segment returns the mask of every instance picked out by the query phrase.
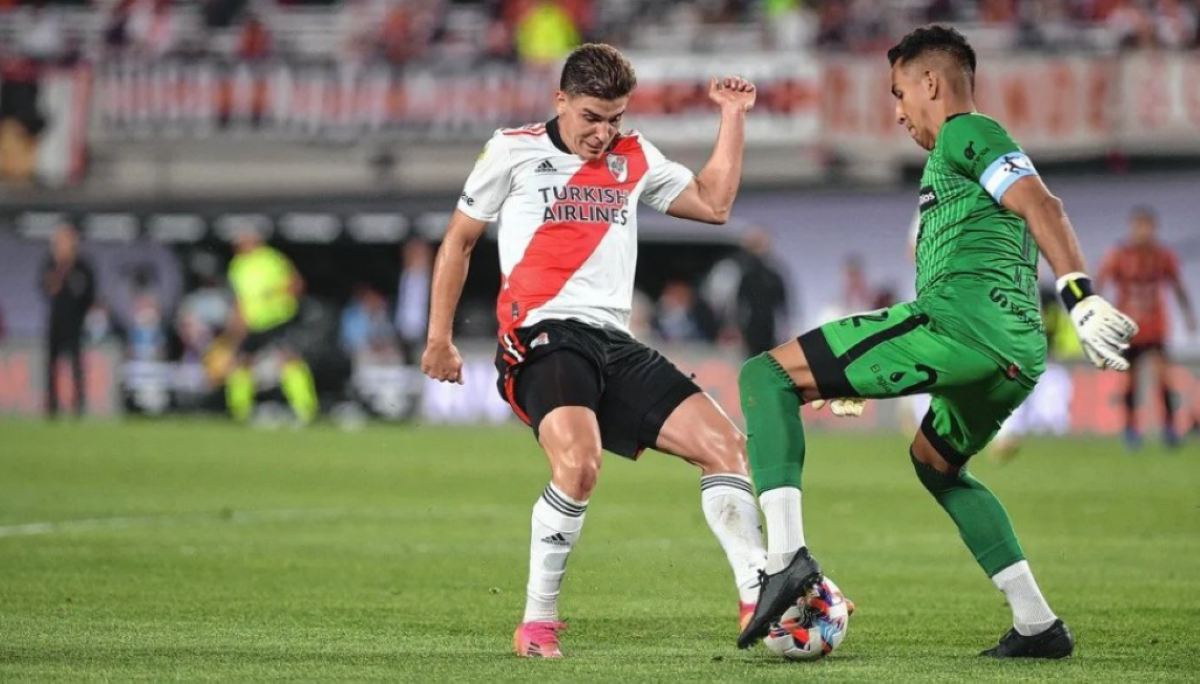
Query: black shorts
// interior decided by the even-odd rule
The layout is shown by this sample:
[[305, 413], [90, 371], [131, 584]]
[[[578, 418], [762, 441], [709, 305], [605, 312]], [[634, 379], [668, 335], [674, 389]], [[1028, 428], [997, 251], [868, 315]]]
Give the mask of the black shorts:
[[643, 449], [655, 447], [661, 429], [666, 420], [683, 401], [701, 390], [697, 384], [659, 353], [624, 333], [599, 328], [572, 320], [545, 321], [503, 337], [498, 347], [496, 365], [499, 372], [498, 389], [517, 415], [537, 432], [546, 415], [560, 406], [585, 406], [597, 414], [603, 449], [628, 458], [636, 458]]
[[273, 347], [290, 349], [293, 345], [292, 339], [298, 329], [298, 315], [279, 325], [265, 330], [249, 333], [242, 342], [239, 351], [244, 354], [254, 355], [269, 347]]
[[1131, 366], [1138, 362], [1143, 355], [1156, 352], [1165, 355], [1165, 345], [1160, 342], [1155, 343], [1150, 343], [1136, 344], [1132, 345], [1125, 351], [1124, 355]]

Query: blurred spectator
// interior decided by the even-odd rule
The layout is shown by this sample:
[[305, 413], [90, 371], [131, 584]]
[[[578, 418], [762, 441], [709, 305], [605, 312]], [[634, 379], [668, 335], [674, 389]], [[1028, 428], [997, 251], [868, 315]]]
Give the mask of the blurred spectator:
[[878, 288], [875, 292], [875, 297], [870, 308], [872, 310], [882, 309], [891, 307], [899, 301], [894, 288], [887, 286]]
[[546, 64], [562, 59], [581, 42], [581, 34], [572, 16], [561, 4], [544, 0], [539, 0], [530, 4], [518, 21], [516, 27], [516, 51], [522, 61], [533, 64]]
[[1009, 25], [1014, 24], [1018, 16], [1015, 0], [983, 0], [979, 4], [979, 20], [986, 24], [996, 24]]
[[150, 291], [141, 291], [134, 296], [132, 323], [128, 332], [126, 346], [129, 358], [139, 361], [159, 361], [165, 357], [165, 337], [161, 310], [157, 296]]
[[129, 23], [132, 6], [136, 0], [119, 0], [112, 7], [109, 15], [106, 21], [103, 33], [103, 43], [105, 52], [111, 57], [122, 53], [130, 44]]
[[756, 229], [747, 233], [743, 243], [744, 250], [741, 256], [741, 276], [737, 294], [738, 325], [747, 356], [754, 356], [774, 348], [779, 342], [781, 323], [785, 322], [788, 311], [788, 289], [779, 269], [770, 256], [771, 238], [764, 230]]
[[266, 26], [257, 15], [249, 15], [242, 27], [238, 40], [236, 55], [240, 60], [251, 61], [261, 60], [271, 56], [273, 47], [271, 35]]
[[1131, 48], [1145, 48], [1154, 47], [1157, 41], [1153, 18], [1137, 0], [1117, 0], [1112, 3], [1107, 15], [1106, 23], [1108, 27], [1114, 34], [1118, 42], [1122, 47]]
[[22, 55], [41, 62], [55, 62], [65, 57], [68, 50], [68, 43], [63, 24], [61, 10], [55, 7], [47, 8], [44, 0], [38, 0], [30, 5], [23, 16], [24, 20], [18, 24], [18, 50]]
[[204, 276], [200, 287], [186, 295], [180, 303], [176, 317], [176, 328], [184, 349], [185, 360], [194, 360], [202, 358], [213, 341], [224, 329], [233, 311], [231, 296], [220, 284], [219, 280], [215, 274], [209, 273]]
[[388, 317], [386, 302], [378, 292], [364, 285], [359, 285], [347, 306], [342, 311], [339, 336], [342, 347], [355, 358], [377, 361], [393, 361], [398, 352], [396, 345], [396, 334]]
[[85, 344], [90, 345], [100, 344], [121, 338], [123, 335], [111, 312], [105, 299], [98, 297], [86, 314], [83, 324], [83, 335]]
[[90, 264], [79, 256], [79, 235], [74, 226], [65, 223], [57, 229], [52, 238], [50, 253], [41, 271], [40, 289], [49, 302], [49, 318], [47, 328], [46, 363], [46, 411], [51, 418], [57, 415], [59, 406], [58, 385], [58, 362], [61, 356], [67, 356], [73, 368], [75, 407], [77, 414], [82, 415], [85, 409], [84, 373], [81, 352], [82, 331], [85, 315], [95, 299], [95, 276]]
[[954, 21], [957, 17], [957, 4], [952, 0], [932, 0], [924, 7], [924, 14], [923, 18], [925, 22], [932, 23]]
[[770, 37], [771, 45], [774, 49], [784, 51], [794, 51], [804, 49], [812, 43], [817, 31], [817, 19], [806, 3], [799, 0], [766, 0], [764, 4], [764, 19]]
[[126, 29], [130, 45], [140, 54], [147, 57], [162, 57], [172, 52], [177, 45], [179, 38], [178, 20], [170, 5], [170, 0], [133, 0]]
[[395, 323], [406, 363], [415, 363], [419, 357], [419, 351], [424, 345], [427, 330], [431, 279], [434, 254], [432, 246], [421, 238], [413, 238], [405, 244], [402, 250], [403, 263], [398, 288]]
[[867, 279], [860, 256], [852, 255], [844, 261], [843, 272], [844, 281], [843, 292], [843, 307], [847, 315], [873, 309], [877, 296]]
[[24, 184], [34, 181], [38, 137], [46, 125], [46, 120], [39, 106], [40, 76], [38, 63], [30, 57], [0, 58], [0, 181]]
[[420, 47], [414, 39], [414, 14], [413, 9], [408, 3], [396, 2], [391, 7], [385, 16], [382, 26], [377, 37], [383, 57], [389, 62], [395, 64], [403, 64], [416, 55], [417, 51]]
[[205, 26], [209, 29], [223, 29], [232, 27], [238, 16], [246, 9], [247, 0], [201, 0], [201, 12], [203, 16]]
[[386, 6], [381, 0], [345, 0], [338, 18], [340, 36], [341, 59], [350, 64], [361, 64], [367, 62], [373, 57], [376, 37], [387, 11]]
[[815, 39], [815, 44], [820, 47], [848, 47], [851, 33], [848, 3], [842, 2], [821, 2], [818, 7], [818, 30]]
[[674, 280], [667, 283], [659, 299], [654, 322], [655, 329], [661, 339], [668, 342], [705, 341], [711, 342], [716, 339], [717, 327], [715, 317], [705, 302], [699, 298], [693, 286], [681, 280]]
[[1190, 47], [1196, 44], [1198, 25], [1196, 8], [1191, 5], [1186, 5], [1180, 0], [1159, 0], [1157, 8], [1156, 25], [1156, 35], [1158, 43], [1164, 47], [1174, 49], [1181, 49]]
[[657, 335], [654, 329], [654, 316], [655, 308], [653, 300], [643, 291], [635, 289], [632, 297], [629, 329], [634, 338], [644, 341]]

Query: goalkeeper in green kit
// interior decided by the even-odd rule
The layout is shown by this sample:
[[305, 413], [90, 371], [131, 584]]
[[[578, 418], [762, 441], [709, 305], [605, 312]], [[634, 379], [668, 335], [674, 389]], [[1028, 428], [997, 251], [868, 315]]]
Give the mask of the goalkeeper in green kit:
[[915, 30], [889, 51], [896, 119], [929, 154], [919, 193], [920, 229], [917, 245], [917, 300], [831, 322], [744, 364], [739, 380], [752, 474], [767, 527], [768, 559], [755, 612], [737, 641], [741, 648], [752, 646], [792, 603], [820, 579], [820, 568], [805, 545], [801, 514], [801, 479], [805, 457], [805, 436], [799, 412], [801, 403], [826, 404], [838, 415], [859, 415], [865, 399], [929, 393], [933, 400], [909, 451], [918, 479], [951, 518], [976, 560], [1005, 596], [1013, 614], [1013, 627], [984, 655], [1002, 658], [1060, 658], [1072, 654], [1075, 639], [1043, 598], [1007, 514], [993, 493], [967, 471], [968, 460], [986, 446], [1006, 419], [1028, 396], [1045, 367], [1046, 347], [1036, 283], [1039, 250], [1058, 276], [1058, 289], [1090, 360], [1098, 367], [1124, 371], [1128, 365], [1122, 354], [1137, 328], [1131, 320], [1093, 292], [1076, 239], [1060, 200], [1050, 194], [1028, 157], [998, 122], [974, 111], [975, 53], [963, 36], [950, 27], [932, 26]]

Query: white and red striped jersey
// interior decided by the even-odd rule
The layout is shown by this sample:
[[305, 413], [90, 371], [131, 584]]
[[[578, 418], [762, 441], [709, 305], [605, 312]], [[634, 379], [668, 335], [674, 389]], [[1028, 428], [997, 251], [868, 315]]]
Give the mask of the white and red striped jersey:
[[557, 118], [547, 123], [497, 131], [484, 149], [466, 183], [456, 208], [476, 220], [500, 222], [498, 238], [502, 281], [497, 306], [500, 335], [550, 319], [573, 319], [599, 327], [628, 332], [637, 254], [637, 203], [639, 199], [663, 213], [694, 178], [692, 172], [669, 159], [636, 132], [619, 135], [602, 158], [588, 163], [568, 150], [559, 135]]

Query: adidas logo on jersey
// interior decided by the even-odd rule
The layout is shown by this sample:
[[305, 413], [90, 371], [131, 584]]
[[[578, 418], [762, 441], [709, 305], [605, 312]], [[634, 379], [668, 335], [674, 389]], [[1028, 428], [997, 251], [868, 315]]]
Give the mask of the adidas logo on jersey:
[[570, 542], [566, 540], [562, 533], [556, 533], [541, 539], [541, 542], [551, 544], [553, 545], [566, 546], [570, 545]]
[[544, 159], [535, 169], [535, 173], [556, 173], [557, 169], [552, 165], [549, 159]]

